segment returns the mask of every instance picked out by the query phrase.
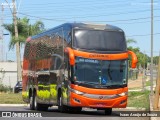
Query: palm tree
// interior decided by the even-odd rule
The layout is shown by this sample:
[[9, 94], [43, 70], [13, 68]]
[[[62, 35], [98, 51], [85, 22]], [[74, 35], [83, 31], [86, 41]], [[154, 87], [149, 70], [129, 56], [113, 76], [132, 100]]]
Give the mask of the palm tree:
[[19, 22], [17, 22], [18, 30], [19, 36], [18, 34], [18, 39], [15, 38], [14, 33], [15, 35], [14, 31], [15, 33], [14, 29], [14, 25], [13, 23], [11, 24], [5, 24], [3, 25], [5, 29], [9, 31], [11, 35], [11, 40], [9, 44], [9, 49], [13, 49], [16, 43], [19, 42], [20, 45], [24, 44], [26, 40], [27, 37], [30, 36], [37, 34], [45, 30], [44, 27], [44, 26], [43, 22], [39, 21], [36, 21], [33, 25], [29, 24], [29, 19], [26, 17], [25, 17], [21, 19], [16, 20]]
[[128, 45], [132, 43], [137, 43], [137, 41], [133, 39], [128, 39], [126, 40], [127, 44]]

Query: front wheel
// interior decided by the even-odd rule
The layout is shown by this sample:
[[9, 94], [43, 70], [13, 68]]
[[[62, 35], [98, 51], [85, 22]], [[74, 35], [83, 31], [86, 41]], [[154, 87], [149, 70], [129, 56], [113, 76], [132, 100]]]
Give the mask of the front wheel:
[[29, 100], [30, 100], [30, 110], [34, 110], [35, 109], [34, 102], [34, 97], [32, 95]]
[[35, 94], [34, 99], [34, 104], [35, 110], [41, 111], [45, 111], [48, 110], [48, 106], [44, 104], [41, 104], [37, 102], [37, 96]]
[[112, 108], [106, 108], [105, 111], [105, 115], [111, 115], [112, 113]]
[[63, 105], [62, 96], [61, 92], [60, 94], [59, 92], [58, 99], [58, 110], [61, 112], [66, 112], [68, 110], [67, 107], [68, 106]]
[[69, 109], [69, 112], [73, 112], [78, 113], [82, 111], [82, 107], [69, 107], [68, 111]]

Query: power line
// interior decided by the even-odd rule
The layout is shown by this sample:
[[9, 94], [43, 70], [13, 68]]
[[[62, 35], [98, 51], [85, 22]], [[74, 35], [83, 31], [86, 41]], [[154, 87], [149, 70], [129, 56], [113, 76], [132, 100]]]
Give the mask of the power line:
[[18, 12], [19, 14], [27, 16], [36, 18], [41, 19], [54, 21], [58, 21], [67, 22], [65, 20], [55, 19], [45, 18], [36, 16], [30, 15], [24, 13]]
[[[149, 19], [151, 17], [141, 17], [143, 18], [138, 18], [126, 19], [114, 20], [102, 21], [90, 21], [93, 22], [113, 22], [126, 21], [133, 21], [140, 20]], [[160, 16], [154, 16], [154, 18], [156, 18], [160, 17]]]
[[[137, 35], [131, 35], [125, 37], [129, 37], [140, 36], [150, 36], [152, 34], [141, 34]], [[160, 33], [155, 33], [152, 35], [159, 35]]]
[[[146, 10], [135, 11], [121, 12], [109, 14], [107, 14], [99, 15], [101, 14], [97, 15], [91, 15], [81, 16], [77, 17], [79, 16], [70, 17], [66, 17], [64, 18], [63, 19], [67, 19], [80, 18], [87, 18], [96, 17], [105, 16], [109, 16], [120, 15], [125, 14], [138, 13], [149, 11], [150, 11], [150, 9], [146, 9]], [[160, 10], [160, 9], [153, 9], [156, 11]], [[57, 18], [58, 19], [62, 19], [62, 18]], [[49, 16], [44, 16], [47, 17]], [[47, 11], [47, 13], [48, 13], [48, 12]], [[53, 15], [53, 17], [54, 17], [54, 16]]]
[[[72, 3], [77, 4], [81, 3], [79, 4], [86, 3], [84, 4], [89, 3], [93, 3], [93, 0], [87, 1], [89, 0], [85, 0], [83, 1], [78, 1], [74, 2], [76, 1], [72, 2], [70, 2], [66, 1], [68, 2], [63, 2], [63, 4], [74, 4]], [[45, 3], [47, 2], [44, 3], [40, 4], [42, 3], [30, 4], [33, 5], [57, 5], [57, 2]], [[122, 0], [124, 1], [121, 0], [117, 0], [119, 1], [114, 0], [114, 2], [113, 1], [109, 1], [107, 0], [107, 3], [114, 3], [122, 2], [126, 2], [126, 0]], [[106, 3], [106, 0], [102, 1], [103, 0], [99, 1], [95, 0], [94, 2], [98, 2], [99, 4], [99, 2]], [[59, 2], [58, 4], [60, 4]]]
[[[75, 2], [71, 2], [71, 3], [67, 1], [68, 2], [59, 3], [61, 2], [57, 3], [58, 2], [54, 3], [50, 3], [38, 4], [34, 4], [27, 5], [27, 8], [35, 8], [35, 7], [34, 5], [36, 5], [36, 7], [44, 7], [44, 5], [47, 7], [51, 6], [52, 7], [57, 7], [55, 8], [60, 7], [58, 8], [66, 7], [70, 7], [74, 8], [76, 5], [76, 8], [80, 6], [83, 6], [84, 8], [84, 5], [87, 5], [87, 7], [93, 6], [102, 5], [104, 6], [105, 4], [105, 7], [115, 5], [113, 6], [120, 5], [124, 7], [125, 3], [132, 5], [133, 4], [134, 6], [133, 1], [125, 1], [127, 0], [121, 1], [113, 1], [115, 2], [111, 1], [113, 2], [103, 1], [95, 1], [91, 0], [93, 1], [82, 1], [84, 2], [79, 1]], [[138, 3], [145, 4], [150, 2], [140, 2]], [[159, 1], [155, 1], [154, 3], [158, 2]], [[33, 6], [32, 5], [34, 6], [33, 7], [29, 7], [29, 6]], [[122, 4], [117, 4], [117, 3], [121, 3]], [[112, 3], [114, 4], [109, 4]], [[92, 4], [89, 4], [90, 3]]]
[[[112, 16], [112, 15], [118, 15], [119, 14], [139, 13], [139, 12], [146, 12], [146, 11], [150, 11], [150, 9], [143, 9], [143, 10], [139, 10], [137, 11], [137, 10], [136, 11], [127, 11], [127, 12], [121, 11], [121, 12], [116, 12], [111, 14], [99, 14], [99, 15], [95, 15], [95, 14], [88, 14], [84, 16], [74, 16], [74, 19], [76, 17], [76, 18], [83, 18], [83, 17]], [[43, 10], [44, 12], [47, 12], [47, 13], [53, 13], [53, 11], [52, 12], [51, 11], [45, 11]], [[157, 9], [154, 9], [154, 11], [157, 11], [160, 10], [160, 9], [157, 8]], [[72, 18], [73, 17], [73, 14], [72, 17], [68, 17], [68, 18]], [[57, 17], [57, 16], [53, 16], [53, 17]], [[45, 16], [45, 17], [48, 17], [48, 16]], [[126, 11], [126, 10], [125, 11]], [[24, 11], [23, 11], [24, 12]], [[28, 11], [27, 12], [28, 12]], [[35, 12], [35, 11], [34, 11]], [[57, 12], [56, 13], [57, 13]], [[68, 16], [68, 15], [67, 15]], [[59, 16], [58, 17], [59, 17]]]
[[[135, 24], [139, 23], [143, 23], [152, 22], [150, 21], [143, 21], [139, 22], [133, 22], [127, 23], [129, 22], [121, 23], [115, 23], [118, 24], [133, 24], [137, 23]], [[154, 20], [154, 23], [156, 21], [160, 21], [160, 20]]]
[[[91, 21], [94, 22], [113, 22], [126, 21], [134, 21], [139, 20], [148, 19], [151, 17], [144, 17], [142, 18], [138, 18], [126, 19], [114, 20], [110, 21], [112, 20], [108, 21], [110, 20], [106, 21]], [[31, 15], [19, 12], [18, 11], [19, 14], [27, 16], [41, 19], [50, 20], [57, 21], [61, 21], [66, 22], [66, 20], [59, 19], [45, 18]], [[154, 18], [156, 18], [160, 17], [160, 16], [154, 16]], [[84, 20], [84, 22], [85, 22], [85, 21]]]
[[[81, 4], [75, 7], [75, 5], [72, 6], [66, 5], [64, 3], [60, 6], [55, 5], [57, 6], [51, 6], [51, 10], [53, 10], [53, 8], [56, 8], [56, 12], [59, 11], [66, 11], [67, 9], [66, 8], [73, 10], [74, 8], [74, 10], [78, 10], [85, 11], [83, 10], [87, 11], [85, 10], [101, 9], [105, 8], [106, 9], [110, 8], [114, 8], [118, 9], [117, 8], [121, 7], [119, 8], [124, 8], [125, 5], [125, 8], [130, 6], [132, 4], [126, 3], [124, 3], [120, 2], [123, 4], [117, 4], [105, 5], [104, 2], [102, 5], [104, 6], [98, 6], [98, 4], [95, 4], [92, 2], [93, 5], [87, 4], [85, 4], [89, 6], [82, 6]], [[31, 9], [32, 7], [28, 7], [27, 5], [27, 12], [31, 10], [38, 10], [38, 11], [41, 10], [46, 11], [43, 9], [40, 8], [42, 7], [38, 7], [38, 9], [37, 8], [37, 6], [32, 9]], [[49, 8], [49, 6], [47, 6], [44, 4], [46, 8]], [[116, 7], [114, 6], [116, 5]], [[58, 6], [58, 10], [57, 8]], [[23, 8], [24, 10], [24, 7]]]

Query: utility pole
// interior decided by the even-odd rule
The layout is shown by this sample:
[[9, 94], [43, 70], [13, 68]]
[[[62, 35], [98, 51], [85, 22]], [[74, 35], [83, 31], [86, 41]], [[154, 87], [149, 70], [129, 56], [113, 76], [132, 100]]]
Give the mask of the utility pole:
[[[21, 81], [22, 77], [22, 73], [20, 72], [22, 72], [21, 67], [21, 61], [20, 57], [21, 59], [20, 54], [20, 45], [18, 41], [16, 44], [16, 50], [17, 64], [17, 81]], [[16, 13], [17, 13], [16, 9], [15, 0], [12, 0], [13, 4], [13, 14], [12, 12], [13, 16], [14, 27], [15, 33], [15, 39], [18, 39], [18, 33], [17, 20]]]
[[151, 76], [150, 74], [151, 87], [151, 91], [150, 95], [153, 96], [153, 0], [151, 0], [151, 67], [150, 65], [151, 69], [150, 67], [150, 72]]

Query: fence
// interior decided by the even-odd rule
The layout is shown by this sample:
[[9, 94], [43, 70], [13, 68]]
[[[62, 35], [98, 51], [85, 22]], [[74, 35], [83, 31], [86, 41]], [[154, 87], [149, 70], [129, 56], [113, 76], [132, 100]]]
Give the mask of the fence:
[[136, 69], [130, 69], [128, 73], [128, 79], [134, 80], [138, 79], [138, 75], [139, 71]]

